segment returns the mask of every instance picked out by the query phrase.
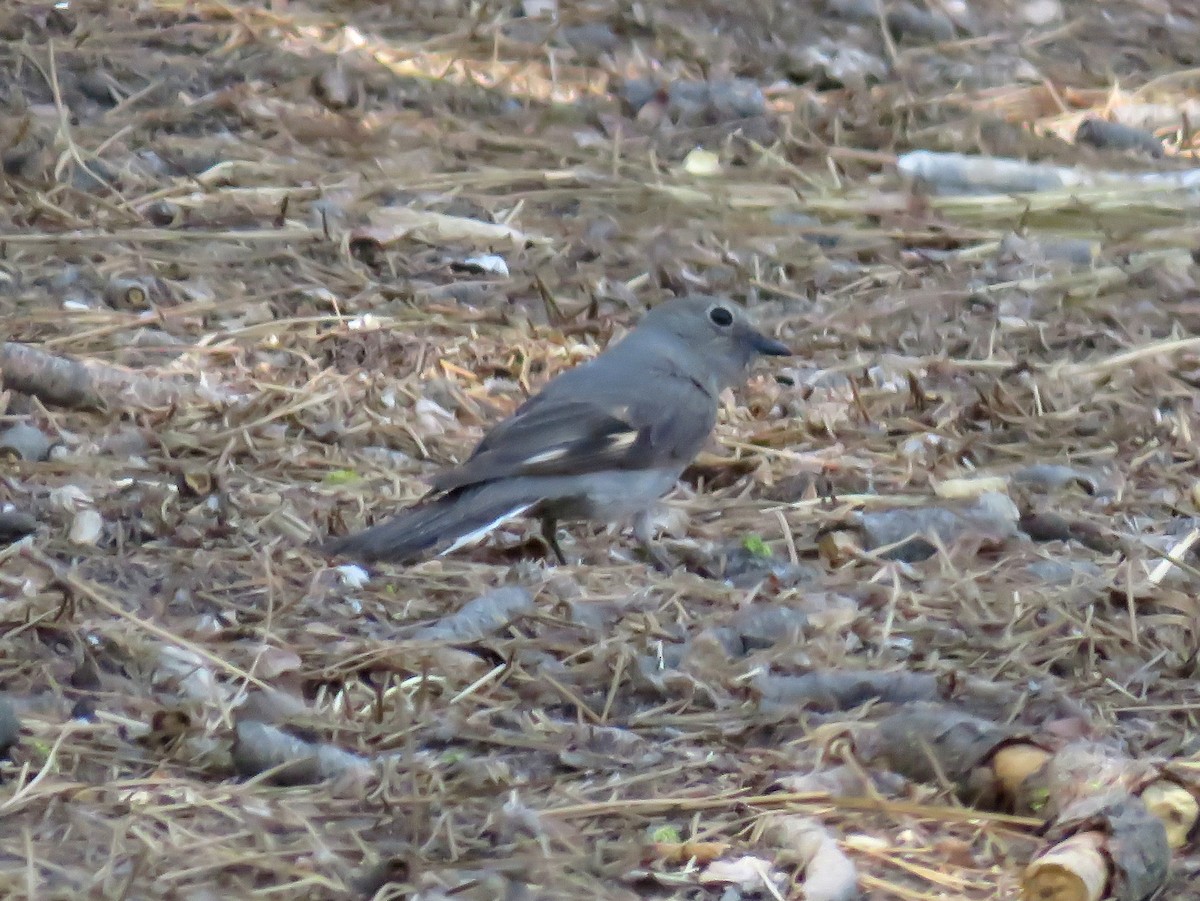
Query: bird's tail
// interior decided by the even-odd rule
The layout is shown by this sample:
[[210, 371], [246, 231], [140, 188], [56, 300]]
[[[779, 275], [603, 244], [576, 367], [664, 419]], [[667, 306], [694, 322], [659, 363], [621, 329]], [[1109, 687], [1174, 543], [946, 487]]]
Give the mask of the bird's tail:
[[410, 562], [437, 549], [444, 554], [475, 542], [505, 522], [526, 513], [542, 498], [514, 490], [512, 481], [460, 489], [416, 505], [383, 522], [354, 534], [332, 539], [320, 546], [322, 552], [331, 556], [346, 556], [368, 561]]

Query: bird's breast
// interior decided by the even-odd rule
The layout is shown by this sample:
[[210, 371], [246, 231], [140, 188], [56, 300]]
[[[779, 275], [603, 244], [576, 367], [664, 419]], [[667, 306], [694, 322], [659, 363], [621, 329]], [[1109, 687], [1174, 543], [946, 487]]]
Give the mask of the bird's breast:
[[585, 520], [616, 521], [632, 516], [645, 510], [674, 487], [682, 471], [682, 466], [649, 470], [614, 470], [597, 472], [571, 478], [570, 483], [564, 483], [560, 491], [548, 490], [542, 508], [560, 520]]

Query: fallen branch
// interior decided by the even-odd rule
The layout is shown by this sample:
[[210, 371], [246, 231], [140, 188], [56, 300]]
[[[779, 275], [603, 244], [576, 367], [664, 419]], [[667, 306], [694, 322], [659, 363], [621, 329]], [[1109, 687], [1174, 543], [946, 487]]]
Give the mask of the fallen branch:
[[1045, 816], [1046, 844], [1025, 869], [1022, 879], [1022, 897], [1031, 901], [1096, 901], [1109, 896], [1125, 901], [1141, 901], [1159, 891], [1167, 879], [1171, 852], [1185, 846], [1200, 814], [1194, 789], [1175, 780], [1165, 765], [1125, 758], [1103, 747], [1080, 741], [1055, 749], [1009, 726], [993, 723], [943, 705], [908, 705], [877, 723], [873, 756], [877, 762], [886, 761], [892, 770], [918, 781], [947, 784], [966, 802]]
[[1178, 201], [1180, 192], [1193, 192], [1200, 184], [1200, 169], [1167, 172], [1151, 171], [1134, 173], [1076, 168], [1029, 162], [1023, 160], [956, 153], [917, 150], [901, 155], [897, 161], [897, 169], [903, 178], [924, 185], [936, 194], [1021, 194], [1051, 191], [1073, 191], [1081, 189], [1094, 189], [1098, 191], [1144, 191], [1156, 189], [1171, 193]]
[[146, 409], [166, 406], [187, 399], [200, 399], [217, 402], [230, 399], [224, 392], [199, 383], [147, 375], [137, 371], [94, 360], [80, 360], [54, 355], [25, 344], [6, 342], [0, 348], [0, 376], [5, 387], [38, 397], [45, 403], [74, 408], [93, 409]]

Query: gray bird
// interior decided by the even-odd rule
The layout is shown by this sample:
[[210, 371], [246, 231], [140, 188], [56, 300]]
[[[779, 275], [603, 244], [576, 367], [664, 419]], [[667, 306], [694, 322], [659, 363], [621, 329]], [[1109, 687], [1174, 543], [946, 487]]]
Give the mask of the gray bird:
[[721, 390], [743, 383], [749, 363], [757, 354], [790, 355], [790, 348], [756, 330], [738, 305], [712, 296], [690, 296], [671, 300], [654, 307], [623, 339], [592, 360], [558, 375], [507, 419], [489, 431], [465, 463], [434, 478], [431, 491], [415, 505], [364, 531], [328, 541], [322, 548], [327, 554], [406, 562], [439, 549], [443, 555], [475, 541], [507, 521], [522, 515], [540, 518], [544, 539], [561, 564], [564, 560], [555, 535], [559, 520], [616, 521], [634, 517], [634, 536], [656, 565], [665, 565], [651, 544], [649, 514], [658, 499], [670, 490], [710, 436], [716, 421]]

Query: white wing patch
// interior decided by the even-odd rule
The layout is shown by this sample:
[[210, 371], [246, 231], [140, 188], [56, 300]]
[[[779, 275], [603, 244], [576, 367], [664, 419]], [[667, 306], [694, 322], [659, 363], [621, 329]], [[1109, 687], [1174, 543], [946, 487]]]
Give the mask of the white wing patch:
[[626, 450], [634, 444], [638, 436], [638, 432], [630, 431], [613, 435], [608, 442], [608, 450], [614, 452]]
[[556, 448], [536, 454], [525, 459], [522, 465], [529, 466], [551, 462], [567, 455], [567, 448]]
[[489, 523], [471, 532], [461, 536], [445, 549], [439, 552], [438, 556], [444, 556], [464, 547], [475, 543], [503, 524], [522, 515], [537, 503], [536, 501], [522, 504], [501, 515]]
[[[603, 450], [607, 454], [616, 454], [626, 450], [634, 444], [639, 436], [637, 431], [624, 431], [605, 438]], [[559, 446], [527, 457], [521, 465], [525, 467], [531, 467], [556, 461], [569, 457], [571, 451], [569, 447]]]

